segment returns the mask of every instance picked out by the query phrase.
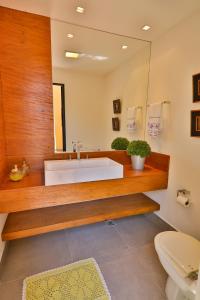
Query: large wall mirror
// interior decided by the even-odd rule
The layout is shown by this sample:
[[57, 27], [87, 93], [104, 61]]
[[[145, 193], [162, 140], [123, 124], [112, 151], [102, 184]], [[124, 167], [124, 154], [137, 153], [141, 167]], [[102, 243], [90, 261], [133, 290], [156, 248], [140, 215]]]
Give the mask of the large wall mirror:
[[[87, 151], [110, 150], [112, 140], [118, 136], [126, 137], [130, 140], [144, 138], [148, 84], [149, 67], [150, 59], [150, 42], [108, 33], [70, 24], [64, 22], [51, 20], [52, 47], [53, 91], [55, 152], [69, 151], [73, 151], [73, 142], [79, 141], [82, 145], [82, 150]], [[119, 100], [115, 102], [115, 107], [113, 107], [113, 100]]]

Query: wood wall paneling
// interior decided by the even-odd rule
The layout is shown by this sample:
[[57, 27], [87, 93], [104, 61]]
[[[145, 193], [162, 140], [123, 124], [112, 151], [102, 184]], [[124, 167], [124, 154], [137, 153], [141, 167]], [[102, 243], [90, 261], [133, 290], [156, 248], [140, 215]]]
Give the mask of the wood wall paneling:
[[39, 160], [43, 160], [45, 156], [53, 153], [54, 148], [53, 129], [52, 96], [51, 61], [50, 21], [49, 18], [6, 8], [0, 6], [0, 39], [1, 43], [0, 52], [0, 59], [2, 94], [2, 98], [4, 110], [5, 134], [7, 154], [8, 160], [25, 158], [35, 157]]
[[5, 176], [7, 163], [6, 157], [5, 140], [4, 120], [3, 109], [2, 92], [2, 88], [1, 71], [0, 73], [0, 185], [3, 180]]

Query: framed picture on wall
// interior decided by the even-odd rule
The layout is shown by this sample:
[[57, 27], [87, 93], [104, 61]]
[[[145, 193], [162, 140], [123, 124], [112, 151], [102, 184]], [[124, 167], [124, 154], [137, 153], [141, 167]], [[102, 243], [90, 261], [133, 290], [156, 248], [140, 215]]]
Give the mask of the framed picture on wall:
[[116, 118], [112, 118], [112, 127], [113, 131], [120, 131], [120, 122], [118, 117], [114, 117]]
[[114, 100], [113, 103], [113, 110], [114, 114], [118, 114], [121, 113], [121, 103], [120, 99], [116, 99], [118, 100]]
[[200, 102], [200, 72], [199, 74], [193, 75], [193, 102]]
[[191, 136], [194, 137], [200, 137], [200, 110], [195, 110], [191, 111]]

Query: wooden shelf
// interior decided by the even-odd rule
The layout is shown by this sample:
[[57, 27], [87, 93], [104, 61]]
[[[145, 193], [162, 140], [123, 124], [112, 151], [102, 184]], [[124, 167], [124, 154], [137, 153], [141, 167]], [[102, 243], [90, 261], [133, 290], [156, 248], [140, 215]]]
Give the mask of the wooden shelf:
[[92, 201], [85, 203], [72, 204], [61, 206], [46, 208], [14, 213], [9, 214], [2, 233], [2, 240], [10, 240], [32, 236], [62, 229], [75, 227], [98, 222], [110, 219], [115, 219], [135, 215], [153, 212], [154, 211], [159, 210], [160, 206], [148, 197], [143, 194], [136, 194], [127, 196], [110, 198], [102, 200]]

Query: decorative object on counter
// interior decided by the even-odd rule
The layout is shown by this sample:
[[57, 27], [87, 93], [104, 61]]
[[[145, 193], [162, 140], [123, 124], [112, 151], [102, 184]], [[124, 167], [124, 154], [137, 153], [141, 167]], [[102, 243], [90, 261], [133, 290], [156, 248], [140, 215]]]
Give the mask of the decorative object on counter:
[[23, 160], [22, 166], [22, 170], [23, 176], [29, 175], [30, 171], [30, 166], [27, 162], [26, 160]]
[[149, 145], [146, 141], [140, 140], [136, 140], [131, 142], [130, 142], [127, 149], [128, 154], [131, 155], [132, 167], [136, 170], [143, 170], [144, 168], [144, 164], [146, 157], [150, 155], [151, 153], [151, 149]]
[[24, 175], [22, 171], [22, 170], [19, 169], [17, 165], [14, 165], [14, 167], [10, 172], [9, 177], [11, 181], [19, 181], [23, 179]]
[[198, 74], [193, 75], [193, 100], [194, 104], [196, 102], [200, 102], [200, 73]]
[[154, 137], [156, 137], [160, 135], [162, 127], [161, 124], [161, 115], [162, 103], [156, 103], [149, 105], [148, 114], [148, 132], [149, 136]]
[[129, 144], [129, 140], [127, 138], [119, 137], [117, 138], [115, 138], [112, 143], [111, 146], [112, 149], [117, 150], [127, 150], [127, 148]]
[[194, 137], [200, 137], [200, 110], [192, 110], [191, 113], [191, 136]]
[[120, 99], [116, 99], [118, 100], [114, 100], [113, 103], [113, 110], [114, 114], [120, 114], [121, 112], [121, 103]]
[[114, 117], [116, 118], [112, 118], [112, 125], [113, 131], [120, 131], [120, 122], [118, 117]]

